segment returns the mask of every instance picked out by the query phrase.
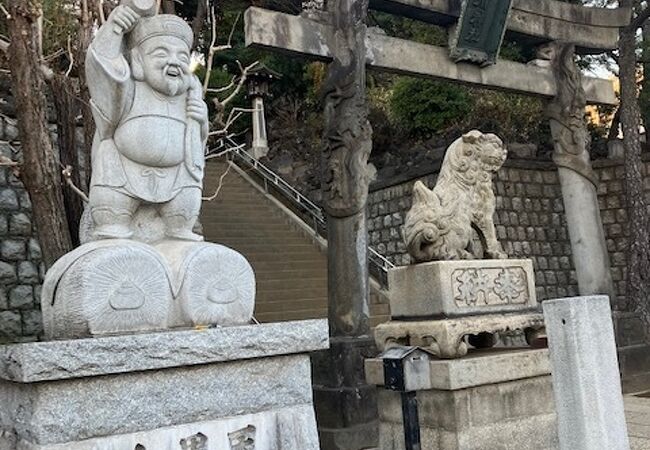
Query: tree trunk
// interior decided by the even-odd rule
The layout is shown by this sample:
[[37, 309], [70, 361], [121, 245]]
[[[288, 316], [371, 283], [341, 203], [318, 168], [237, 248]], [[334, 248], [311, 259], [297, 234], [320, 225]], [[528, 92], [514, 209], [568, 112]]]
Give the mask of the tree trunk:
[[641, 82], [642, 91], [639, 100], [641, 115], [641, 119], [647, 131], [650, 125], [650, 111], [648, 111], [648, 107], [650, 107], [650, 32], [650, 22], [645, 22], [642, 27], [642, 57], [643, 65], [642, 63], [644, 77]]
[[[623, 132], [625, 152], [625, 185], [628, 220], [627, 284], [625, 309], [639, 312], [648, 326], [650, 326], [650, 309], [648, 304], [647, 289], [650, 278], [650, 241], [648, 231], [648, 213], [643, 188], [643, 177], [644, 170], [641, 154], [640, 126], [641, 120], [637, 96], [636, 59], [636, 27], [628, 26], [621, 30], [619, 46], [620, 54], [619, 58], [621, 93], [621, 121]], [[621, 0], [620, 7], [632, 6], [632, 0]]]
[[192, 27], [194, 34], [194, 42], [193, 47], [196, 48], [199, 42], [202, 29], [203, 29], [207, 16], [208, 11], [207, 6], [206, 0], [199, 0], [197, 6], [196, 13], [192, 21]]
[[161, 3], [163, 13], [168, 14], [176, 14], [175, 3], [174, 5], [174, 0], [162, 0], [162, 5]]
[[[51, 81], [52, 91], [57, 119], [58, 141], [59, 158], [62, 166], [72, 168], [71, 181], [77, 187], [81, 186], [80, 175], [79, 150], [76, 131], [76, 117], [79, 104], [76, 95], [75, 88], [72, 84], [71, 79], [64, 75], [56, 74]], [[83, 202], [79, 195], [64, 183], [66, 179], [62, 179], [65, 210], [71, 238], [73, 246], [79, 246], [79, 225], [84, 206]]]
[[90, 105], [90, 94], [87, 85], [85, 67], [85, 57], [92, 38], [94, 9], [92, 8], [93, 0], [89, 4], [87, 0], [83, 0], [82, 5], [82, 14], [80, 22], [76, 60], [77, 71], [79, 82], [79, 92], [81, 100], [81, 109], [83, 121], [84, 138], [83, 147], [83, 161], [80, 161], [80, 174], [81, 183], [79, 186], [84, 192], [88, 192], [90, 183], [91, 169], [91, 154], [92, 144], [95, 132], [95, 126]]
[[7, 21], [9, 39], [11, 43], [8, 52], [11, 65], [12, 86], [16, 101], [16, 109], [24, 163], [21, 168], [21, 178], [30, 196], [33, 207], [33, 216], [37, 228], [44, 261], [49, 268], [56, 259], [72, 249], [68, 226], [65, 214], [60, 173], [48, 131], [46, 117], [46, 100], [44, 94], [44, 81], [40, 66], [42, 58], [38, 50], [39, 35], [37, 22], [42, 13], [40, 0], [8, 0], [8, 8], [11, 16]]

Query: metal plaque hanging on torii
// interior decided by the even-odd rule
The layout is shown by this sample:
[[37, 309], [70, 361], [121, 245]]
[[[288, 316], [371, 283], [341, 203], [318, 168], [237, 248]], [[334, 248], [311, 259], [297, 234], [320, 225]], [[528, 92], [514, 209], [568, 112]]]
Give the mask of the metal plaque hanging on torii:
[[496, 63], [506, 29], [507, 20], [513, 0], [463, 0], [461, 12], [459, 20], [451, 35], [450, 50], [450, 56], [456, 62], [471, 62], [482, 66], [491, 65]]

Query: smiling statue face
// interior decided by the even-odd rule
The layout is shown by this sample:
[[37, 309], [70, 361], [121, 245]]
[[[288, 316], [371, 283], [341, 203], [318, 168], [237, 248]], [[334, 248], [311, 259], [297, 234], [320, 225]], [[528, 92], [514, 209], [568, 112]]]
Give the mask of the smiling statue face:
[[190, 62], [190, 49], [182, 40], [172, 36], [156, 36], [141, 43], [139, 49], [143, 68], [144, 80], [155, 90], [164, 95], [172, 97], [182, 94], [189, 88], [190, 74], [189, 66]]

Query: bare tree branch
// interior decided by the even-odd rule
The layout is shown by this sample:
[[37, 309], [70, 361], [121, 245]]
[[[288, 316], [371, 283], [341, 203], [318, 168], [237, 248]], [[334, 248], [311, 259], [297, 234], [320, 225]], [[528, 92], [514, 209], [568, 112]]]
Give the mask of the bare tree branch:
[[212, 93], [218, 93], [225, 92], [231, 89], [235, 86], [237, 80], [237, 76], [233, 76], [230, 83], [226, 86], [219, 88], [209, 88], [208, 87], [207, 92]]
[[73, 192], [80, 196], [85, 203], [88, 203], [89, 200], [87, 195], [79, 188], [76, 186], [72, 180], [73, 168], [69, 164], [62, 170], [62, 174], [67, 184]]
[[218, 185], [213, 195], [212, 195], [208, 197], [202, 197], [203, 202], [204, 201], [211, 201], [215, 200], [218, 196], [223, 185], [223, 182], [228, 173], [229, 173], [231, 165], [228, 163], [226, 169], [221, 176], [220, 176]]
[[260, 61], [256, 61], [244, 68], [242, 67], [241, 63], [237, 60], [237, 64], [240, 70], [241, 74], [238, 84], [234, 91], [225, 99], [220, 103], [224, 106], [226, 105], [236, 97], [240, 91], [248, 77], [249, 71], [258, 65]]
[[649, 17], [650, 19], [650, 7], [646, 7], [642, 10], [634, 17], [629, 26], [630, 27], [634, 29], [640, 28]]
[[103, 0], [97, 0], [97, 3], [99, 15], [100, 24], [104, 24], [106, 22], [106, 18], [104, 10]]
[[69, 58], [69, 66], [65, 74], [66, 77], [68, 77], [72, 71], [72, 70], [74, 66], [74, 55], [72, 49], [71, 41], [71, 37], [69, 35], [67, 41], [67, 46]]
[[10, 14], [2, 3], [0, 3], [0, 11], [4, 14], [6, 19], [9, 20], [12, 18]]
[[0, 166], [16, 167], [20, 165], [18, 162], [14, 161], [7, 157], [3, 155], [0, 155]]
[[[53, 70], [43, 63], [40, 64], [40, 69], [43, 75], [47, 81], [53, 80], [54, 74]], [[0, 49], [3, 53], [7, 54], [9, 50], [10, 42], [0, 38]]]
[[208, 58], [206, 64], [206, 72], [204, 80], [203, 89], [204, 95], [207, 93], [214, 59], [214, 56], [217, 52], [232, 48], [232, 39], [237, 25], [241, 16], [241, 12], [237, 17], [231, 29], [227, 44], [225, 45], [216, 46], [217, 35], [216, 24], [216, 18], [214, 8], [211, 8], [210, 14], [211, 28], [211, 42], [208, 54]]

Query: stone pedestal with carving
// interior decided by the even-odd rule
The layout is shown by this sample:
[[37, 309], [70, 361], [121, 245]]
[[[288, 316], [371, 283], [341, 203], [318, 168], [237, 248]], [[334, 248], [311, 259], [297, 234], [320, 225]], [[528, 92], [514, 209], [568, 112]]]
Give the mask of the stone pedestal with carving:
[[438, 261], [399, 267], [388, 271], [388, 279], [391, 313], [393, 318], [434, 318], [529, 311], [537, 309], [532, 260], [525, 259]]
[[156, 333], [0, 346], [0, 450], [245, 450], [319, 450], [312, 395], [309, 353], [328, 348], [328, 328], [325, 320]]
[[[505, 350], [479, 350], [464, 359], [450, 360], [435, 360], [430, 362], [430, 383], [425, 389], [416, 391], [422, 450], [554, 450], [558, 448], [555, 407], [550, 372], [548, 349]], [[378, 386], [378, 405], [380, 424], [380, 450], [403, 450], [405, 446], [400, 392], [384, 389], [384, 368], [382, 359], [367, 359], [365, 365], [367, 382]]]
[[393, 320], [379, 325], [375, 328], [375, 341], [381, 351], [393, 345], [417, 346], [425, 348], [440, 358], [459, 358], [466, 355], [469, 347], [486, 348], [496, 344], [497, 333], [521, 330], [531, 344], [544, 328], [543, 317], [539, 310], [535, 293], [533, 268], [531, 260], [483, 260], [436, 261], [391, 269], [388, 274], [390, 303]]
[[411, 346], [416, 346], [424, 348], [439, 358], [453, 359], [467, 355], [469, 346], [477, 348], [489, 348], [496, 344], [496, 337], [498, 333], [520, 330], [524, 332], [530, 344], [535, 339], [544, 327], [543, 315], [535, 312], [530, 314], [516, 314], [486, 315], [449, 319], [422, 321], [391, 321], [377, 326], [375, 330], [375, 338], [378, 348], [382, 351], [394, 345]]

